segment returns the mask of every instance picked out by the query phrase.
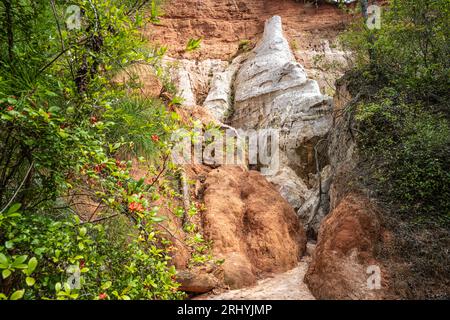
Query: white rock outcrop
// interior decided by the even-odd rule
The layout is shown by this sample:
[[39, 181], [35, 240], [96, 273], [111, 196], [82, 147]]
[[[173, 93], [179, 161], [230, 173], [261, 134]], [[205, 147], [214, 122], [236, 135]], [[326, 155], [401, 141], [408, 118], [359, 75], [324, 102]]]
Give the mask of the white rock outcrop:
[[223, 72], [228, 65], [226, 61], [215, 59], [208, 59], [200, 61], [189, 60], [187, 59], [177, 60], [172, 58], [166, 57], [163, 62], [167, 69], [169, 70], [171, 78], [177, 89], [177, 93], [183, 100], [183, 106], [190, 107], [198, 105], [202, 101], [198, 101], [205, 98], [209, 90], [212, 76], [217, 73]]
[[[247, 129], [271, 128], [278, 129], [280, 133], [280, 166], [278, 172], [267, 178], [278, 186], [282, 196], [286, 198], [295, 209], [302, 208], [302, 217], [309, 219], [307, 209], [303, 206], [306, 201], [317, 203], [319, 194], [316, 181], [310, 177], [317, 177], [317, 167], [315, 146], [326, 137], [332, 122], [331, 109], [332, 99], [322, 94], [316, 81], [309, 79], [303, 67], [295, 59], [288, 42], [283, 34], [281, 18], [276, 15], [266, 22], [263, 38], [252, 52], [246, 57], [236, 75], [234, 86], [235, 90], [233, 112], [230, 123], [233, 127]], [[320, 168], [326, 167], [327, 159], [326, 152], [318, 155]]]
[[232, 63], [223, 71], [217, 72], [213, 75], [208, 95], [205, 100], [203, 106], [208, 109], [215, 118], [220, 122], [225, 121], [232, 109], [232, 103], [233, 105], [232, 97], [233, 83], [236, 73], [239, 68], [242, 61], [243, 61], [245, 56], [241, 55], [234, 59]]
[[[316, 233], [320, 222], [327, 210], [327, 198], [322, 196], [327, 193], [328, 184], [328, 172], [325, 167], [328, 163], [326, 144], [324, 148], [316, 148], [325, 139], [331, 126], [332, 99], [322, 94], [317, 81], [308, 78], [304, 67], [297, 62], [283, 33], [281, 18], [276, 15], [266, 22], [264, 35], [253, 51], [237, 56], [230, 65], [227, 61], [215, 60], [192, 61], [168, 59], [172, 66], [172, 76], [181, 96], [184, 100], [183, 106], [189, 108], [197, 105], [203, 101], [203, 106], [220, 123], [227, 122], [230, 126], [222, 125], [228, 128], [244, 129], [275, 129], [279, 131], [279, 152], [280, 160], [278, 169], [268, 175], [268, 180], [277, 185], [280, 193], [294, 208], [303, 221]], [[320, 189], [318, 167], [321, 172], [322, 184]]]

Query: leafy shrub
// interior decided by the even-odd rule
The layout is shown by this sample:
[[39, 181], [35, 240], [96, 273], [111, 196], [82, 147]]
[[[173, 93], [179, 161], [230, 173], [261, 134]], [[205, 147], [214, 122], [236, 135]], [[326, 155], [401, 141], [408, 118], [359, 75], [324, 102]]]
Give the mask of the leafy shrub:
[[426, 0], [422, 1], [406, 0], [390, 1], [383, 8], [381, 20], [381, 29], [370, 30], [359, 20], [355, 21], [349, 31], [343, 35], [343, 43], [355, 53], [354, 59], [358, 68], [363, 69], [368, 66], [372, 77], [376, 77], [388, 85], [396, 88], [401, 91], [410, 90], [414, 97], [441, 102], [448, 100], [448, 93], [450, 68], [448, 39], [449, 35], [448, 22], [450, 18], [450, 3], [445, 0]]
[[356, 116], [360, 130], [359, 142], [362, 150], [372, 164], [373, 173], [379, 184], [379, 190], [385, 195], [399, 203], [401, 210], [410, 214], [417, 213], [425, 214], [430, 217], [432, 215], [439, 215], [443, 218], [449, 219], [450, 197], [450, 173], [448, 169], [448, 157], [450, 153], [450, 128], [448, 122], [443, 116], [435, 115], [425, 111], [423, 107], [410, 105], [383, 97], [381, 93], [370, 102], [359, 104]]
[[165, 105], [159, 99], [147, 99], [137, 96], [133, 97], [125, 97], [106, 110], [103, 116], [106, 121], [110, 121], [114, 124], [108, 130], [107, 139], [112, 142], [121, 140], [134, 142], [127, 148], [123, 148], [121, 152], [125, 152], [131, 156], [144, 156], [148, 159], [154, 158], [160, 150], [160, 146], [154, 142], [155, 137], [162, 140], [169, 140], [171, 131], [176, 127], [178, 118], [177, 113], [169, 113]]
[[167, 265], [168, 258], [162, 249], [157, 247], [157, 243], [145, 242], [139, 236], [116, 238], [112, 240], [108, 238], [108, 229], [99, 224], [82, 223], [78, 217], [68, 213], [58, 220], [40, 215], [25, 214], [17, 212], [19, 206], [13, 206], [8, 212], [0, 215], [1, 240], [5, 247], [0, 247], [0, 269], [2, 269], [2, 278], [0, 282], [3, 292], [0, 297], [12, 299], [20, 295], [27, 299], [174, 299], [183, 297], [182, 293], [177, 291], [178, 284], [173, 281], [175, 270]]
[[347, 76], [354, 95], [359, 97], [359, 104], [355, 113], [358, 124], [358, 142], [370, 165], [373, 175], [378, 182], [378, 190], [404, 212], [432, 215], [448, 220], [450, 204], [449, 200], [449, 170], [448, 166], [449, 146], [449, 123], [448, 92], [450, 67], [448, 57], [448, 25], [450, 11], [449, 2], [445, 0], [431, 1], [398, 0], [389, 2], [384, 6], [380, 29], [369, 30], [361, 20], [356, 20], [342, 38], [344, 45], [354, 52], [355, 69]]
[[[150, 2], [143, 0], [128, 2], [113, 0], [46, 1], [42, 2], [24, 0], [19, 2], [0, 2], [0, 146], [0, 265], [2, 276], [0, 284], [0, 299], [174, 299], [182, 297], [173, 278], [175, 270], [169, 266], [170, 244], [158, 226], [164, 220], [155, 201], [164, 196], [170, 201], [178, 196], [171, 186], [171, 179], [176, 169], [170, 162], [167, 138], [177, 119], [165, 111], [161, 101], [143, 100], [129, 96], [112, 84], [114, 75], [138, 61], [156, 66], [165, 50], [148, 50], [138, 31], [145, 21], [139, 12]], [[134, 179], [131, 174], [131, 161], [123, 161], [124, 154], [130, 156], [145, 155], [152, 164], [142, 179]], [[68, 29], [64, 19], [68, 5], [78, 5], [81, 14], [80, 28]], [[66, 281], [78, 268], [80, 272], [81, 288], [75, 289]], [[96, 210], [83, 210], [80, 206], [95, 206]], [[152, 1], [152, 14], [156, 12], [156, 1]]]

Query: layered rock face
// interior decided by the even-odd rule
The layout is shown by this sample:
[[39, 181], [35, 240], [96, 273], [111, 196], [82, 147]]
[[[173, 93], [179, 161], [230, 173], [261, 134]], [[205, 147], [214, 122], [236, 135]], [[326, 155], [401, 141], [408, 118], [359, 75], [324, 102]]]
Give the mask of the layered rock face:
[[323, 221], [319, 233], [319, 240], [306, 276], [305, 281], [316, 298], [321, 299], [380, 299], [386, 297], [387, 283], [387, 274], [380, 262], [375, 259], [377, 248], [381, 243], [381, 237], [382, 231], [375, 211], [369, 200], [363, 196], [352, 193], [346, 196], [339, 204]]
[[308, 78], [304, 68], [297, 62], [283, 33], [282, 22], [280, 16], [274, 16], [266, 22], [264, 35], [254, 50], [240, 55], [229, 64], [216, 60], [204, 60], [200, 62], [181, 60], [174, 63], [175, 68], [172, 74], [179, 90], [179, 95], [184, 98], [184, 108], [194, 108], [200, 100], [204, 100], [203, 106], [219, 123], [226, 122], [236, 129], [276, 129], [279, 133], [279, 166], [266, 177], [277, 186], [280, 193], [294, 208], [310, 230], [313, 237], [317, 234], [319, 223], [328, 211], [328, 203], [327, 190], [329, 186], [329, 175], [328, 160], [325, 141], [331, 124], [331, 99], [321, 93], [317, 82]]
[[[276, 0], [248, 0], [244, 1], [226, 0], [170, 0], [165, 3], [164, 12], [160, 24], [150, 26], [142, 32], [150, 41], [167, 45], [169, 56], [181, 59], [201, 60], [210, 59], [220, 59], [228, 62], [236, 53], [242, 40], [254, 42], [260, 38], [266, 20], [275, 15], [281, 16], [283, 21], [284, 29], [297, 59], [305, 68], [310, 76], [319, 82], [322, 92], [333, 95], [333, 82], [341, 76], [347, 63], [346, 56], [349, 54], [341, 49], [336, 37], [345, 27], [351, 16], [346, 14], [337, 5], [327, 4], [323, 0], [317, 8], [312, 1]], [[190, 38], [202, 38], [201, 48], [193, 52], [187, 52], [183, 49]]]
[[198, 61], [185, 59], [178, 60], [170, 57], [164, 57], [163, 64], [169, 72], [173, 82], [177, 88], [178, 94], [183, 100], [183, 105], [189, 107], [193, 107], [202, 103], [203, 102], [198, 100], [204, 100], [209, 92], [211, 76], [219, 72], [223, 72], [228, 65], [228, 62], [217, 59], [207, 59], [202, 61]]
[[281, 18], [276, 15], [266, 22], [264, 34], [262, 39], [254, 50], [246, 57], [237, 73], [234, 85], [235, 90], [233, 114], [230, 119], [230, 124], [237, 128], [252, 129], [271, 128], [279, 130], [280, 136], [280, 166], [278, 172], [267, 177], [278, 186], [281, 193], [307, 221], [317, 207], [313, 205], [303, 206], [307, 201], [316, 203], [319, 196], [319, 190], [317, 174], [327, 163], [326, 152], [318, 152], [317, 146], [326, 136], [331, 125], [331, 99], [321, 93], [317, 82], [308, 78], [304, 69], [295, 59], [288, 42], [283, 34]]
[[[329, 136], [328, 150], [330, 162], [330, 179], [328, 185], [329, 208], [330, 212], [321, 223], [318, 236], [318, 242], [304, 281], [317, 299], [374, 299], [395, 298], [390, 287], [390, 271], [376, 256], [387, 247], [392, 240], [387, 231], [382, 228], [381, 221], [379, 217], [379, 208], [373, 204], [363, 187], [358, 182], [358, 175], [357, 171], [358, 159], [356, 145], [350, 132], [347, 120], [343, 115], [342, 109], [353, 99], [347, 89], [344, 81], [339, 86], [334, 102], [334, 110], [336, 115]], [[379, 280], [379, 287], [373, 284], [372, 280]], [[380, 272], [379, 276], [372, 272]]]
[[223, 122], [229, 117], [233, 107], [232, 92], [236, 73], [245, 57], [246, 56], [239, 56], [223, 71], [214, 73], [211, 81], [209, 93], [208, 94], [203, 105], [217, 120]]
[[294, 268], [305, 251], [306, 247], [306, 235], [291, 206], [278, 194], [276, 190], [259, 172], [246, 170], [236, 166], [225, 166], [211, 171], [207, 176], [204, 186], [204, 200], [206, 211], [203, 216], [204, 231], [207, 238], [213, 241], [213, 252], [215, 257], [224, 259], [223, 270], [225, 284], [232, 288], [238, 288], [255, 284], [257, 279], [265, 274], [282, 272]]
[[[335, 5], [323, 3], [317, 8], [310, 1], [278, 0], [248, 0], [244, 1], [232, 0], [165, 0], [164, 14], [159, 25], [150, 25], [143, 33], [150, 41], [162, 43], [168, 46], [170, 56], [181, 58], [191, 57], [197, 59], [216, 58], [227, 60], [234, 55], [241, 40], [253, 40], [259, 37], [264, 25], [264, 21], [275, 15], [279, 15], [283, 18], [289, 38], [299, 41], [298, 49], [304, 50], [311, 49], [315, 46], [317, 38], [332, 38], [344, 27], [344, 23], [349, 17]], [[201, 49], [195, 52], [187, 53], [183, 50], [189, 38], [203, 38]]]

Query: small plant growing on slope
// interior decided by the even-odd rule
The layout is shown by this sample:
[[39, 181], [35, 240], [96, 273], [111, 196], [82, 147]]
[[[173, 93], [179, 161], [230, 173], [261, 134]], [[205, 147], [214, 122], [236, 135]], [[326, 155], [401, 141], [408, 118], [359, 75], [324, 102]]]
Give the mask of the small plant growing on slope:
[[197, 39], [192, 38], [190, 39], [189, 39], [188, 43], [187, 43], [185, 51], [188, 52], [190, 52], [199, 49], [201, 44], [202, 39], [201, 38]]

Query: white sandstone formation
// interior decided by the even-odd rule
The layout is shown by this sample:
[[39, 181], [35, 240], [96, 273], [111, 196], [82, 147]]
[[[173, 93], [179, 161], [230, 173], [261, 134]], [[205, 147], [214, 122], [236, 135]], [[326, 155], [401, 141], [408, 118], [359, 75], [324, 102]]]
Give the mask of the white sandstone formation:
[[172, 58], [164, 58], [163, 62], [169, 70], [172, 80], [176, 86], [178, 91], [178, 95], [183, 99], [183, 106], [188, 107], [192, 107], [198, 105], [202, 96], [206, 96], [210, 86], [211, 79], [213, 74], [224, 71], [228, 64], [226, 61], [215, 59], [209, 59], [201, 61], [188, 60], [188, 59], [177, 60]]
[[224, 71], [216, 72], [213, 76], [208, 95], [204, 102], [203, 106], [208, 109], [211, 113], [218, 121], [223, 122], [229, 115], [233, 105], [232, 97], [233, 83], [235, 75], [245, 57], [244, 54], [236, 58]]
[[[247, 129], [274, 128], [280, 130], [280, 167], [279, 172], [267, 178], [277, 185], [283, 197], [287, 199], [296, 210], [302, 208], [301, 216], [307, 219], [314, 213], [310, 212], [303, 206], [307, 200], [311, 203], [317, 203], [319, 195], [317, 183], [311, 182], [310, 175], [317, 175], [315, 151], [314, 147], [325, 138], [331, 125], [331, 99], [321, 93], [317, 82], [308, 78], [304, 69], [295, 59], [292, 53], [288, 42], [283, 34], [281, 18], [276, 15], [266, 22], [263, 38], [242, 64], [237, 73], [234, 85], [235, 91], [234, 112], [229, 122], [233, 127]], [[318, 164], [321, 168], [326, 166], [326, 152], [318, 156], [323, 160]]]
[[[328, 163], [326, 148], [319, 155], [315, 147], [325, 140], [331, 124], [332, 99], [321, 93], [317, 81], [308, 78], [305, 69], [297, 62], [283, 33], [281, 18], [276, 15], [266, 22], [263, 38], [251, 52], [240, 55], [230, 64], [220, 60], [195, 61], [166, 59], [172, 66], [172, 75], [180, 96], [184, 98], [183, 107], [198, 106], [200, 99], [204, 98], [203, 106], [216, 118], [219, 123], [226, 122], [236, 129], [278, 129], [280, 133], [280, 162], [279, 171], [266, 177], [278, 187], [280, 193], [294, 208], [305, 223], [316, 233], [320, 221], [326, 212], [328, 198], [323, 195], [328, 193], [328, 171], [323, 169]], [[319, 177], [317, 166], [322, 170], [322, 188], [319, 187]], [[316, 153], [320, 161], [316, 163]]]

